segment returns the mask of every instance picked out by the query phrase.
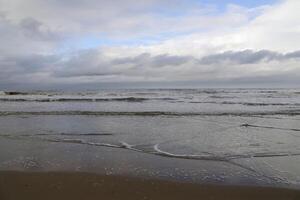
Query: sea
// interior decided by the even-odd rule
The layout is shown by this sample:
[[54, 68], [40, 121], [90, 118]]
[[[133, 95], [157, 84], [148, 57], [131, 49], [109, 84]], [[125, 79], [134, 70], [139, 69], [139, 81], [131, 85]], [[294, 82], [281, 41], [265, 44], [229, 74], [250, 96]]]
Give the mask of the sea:
[[206, 89], [114, 89], [83, 91], [0, 91], [0, 170], [43, 171], [82, 171], [111, 174], [130, 174], [136, 176], [222, 184], [242, 184], [300, 188], [300, 89], [294, 88], [275, 89], [271, 88], [232, 88], [228, 89], [216, 88]]

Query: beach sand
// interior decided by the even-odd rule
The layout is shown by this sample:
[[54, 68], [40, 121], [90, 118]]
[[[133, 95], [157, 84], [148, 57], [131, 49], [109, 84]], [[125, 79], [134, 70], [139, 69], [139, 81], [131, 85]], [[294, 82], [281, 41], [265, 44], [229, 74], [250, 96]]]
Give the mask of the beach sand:
[[0, 174], [0, 200], [14, 200], [18, 199], [27, 200], [33, 200], [37, 199], [50, 200], [70, 199], [74, 200], [81, 199], [103, 199], [107, 200], [114, 199], [126, 199], [130, 200], [139, 199], [170, 199], [174, 200], [179, 199], [187, 199], [191, 200], [195, 199], [234, 200], [258, 199], [267, 200], [265, 199], [279, 200], [300, 199], [300, 191], [280, 188], [260, 187], [237, 186], [206, 185], [191, 183], [186, 183], [171, 181], [143, 179], [126, 176], [111, 176], [88, 173], [76, 172], [26, 172], [2, 171]]

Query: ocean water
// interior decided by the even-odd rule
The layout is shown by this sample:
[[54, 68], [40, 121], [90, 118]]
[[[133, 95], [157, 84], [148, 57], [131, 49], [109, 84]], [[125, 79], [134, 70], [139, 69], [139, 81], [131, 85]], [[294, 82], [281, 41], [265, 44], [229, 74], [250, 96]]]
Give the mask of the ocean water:
[[[149, 173], [154, 176], [165, 171], [163, 175], [168, 178], [179, 176], [211, 183], [220, 182], [237, 184], [244, 183], [293, 187], [299, 188], [300, 184], [300, 89], [146, 89], [137, 90], [111, 90], [68, 92], [0, 92], [0, 169], [35, 170], [53, 170], [70, 169], [96, 171], [106, 166], [108, 173], [136, 173], [132, 168], [139, 168], [139, 173]], [[151, 164], [145, 164], [151, 159]]]

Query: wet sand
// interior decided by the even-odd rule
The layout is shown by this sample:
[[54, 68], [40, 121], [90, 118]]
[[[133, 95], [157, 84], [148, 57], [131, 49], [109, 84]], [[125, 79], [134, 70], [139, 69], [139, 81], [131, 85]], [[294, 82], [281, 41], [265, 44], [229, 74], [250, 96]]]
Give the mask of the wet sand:
[[260, 187], [238, 186], [207, 185], [192, 183], [187, 183], [150, 179], [135, 178], [128, 176], [111, 176], [88, 173], [76, 172], [28, 172], [0, 171], [0, 200], [11, 200], [20, 199], [27, 200], [44, 199], [42, 200], [53, 199], [70, 199], [74, 200], [79, 199], [103, 199], [107, 200], [114, 199], [126, 199], [130, 200], [139, 199], [170, 199], [174, 200], [179, 199], [187, 199], [191, 200], [196, 199], [233, 200], [237, 199], [241, 200], [245, 199], [258, 199], [267, 200], [265, 199], [281, 200], [300, 199], [300, 190], [293, 190], [280, 188]]

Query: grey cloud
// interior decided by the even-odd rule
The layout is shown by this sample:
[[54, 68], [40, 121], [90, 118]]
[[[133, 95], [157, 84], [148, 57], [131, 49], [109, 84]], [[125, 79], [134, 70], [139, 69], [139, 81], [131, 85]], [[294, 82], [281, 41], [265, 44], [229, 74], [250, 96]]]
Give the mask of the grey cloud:
[[[90, 79], [94, 81], [117, 81], [125, 79], [131, 81], [135, 79], [152, 81], [157, 79], [170, 81], [187, 80], [204, 80], [213, 81], [218, 78], [229, 79], [251, 77], [259, 75], [286, 77], [282, 72], [299, 74], [300, 51], [295, 51], [299, 38], [297, 28], [297, 4], [293, 3], [285, 8], [279, 5], [271, 8], [287, 14], [294, 14], [290, 16], [282, 16], [282, 20], [273, 22], [272, 17], [277, 11], [273, 13], [264, 9], [260, 11], [266, 17], [260, 18], [257, 12], [250, 9], [235, 7], [218, 11], [209, 9], [195, 1], [187, 3], [181, 0], [116, 0], [112, 1], [104, 0], [91, 0], [87, 1], [75, 0], [0, 0], [0, 81], [2, 85], [6, 85], [26, 81], [41, 80], [45, 82], [66, 81], [72, 83]], [[244, 48], [262, 49], [267, 48], [279, 51], [261, 50], [228, 51], [221, 53], [212, 54], [202, 57], [193, 56], [199, 49], [199, 56], [206, 52], [220, 52], [230, 46], [234, 46], [232, 50]], [[103, 45], [100, 50], [89, 50], [77, 51], [76, 48], [87, 48], [99, 45]], [[128, 47], [129, 51], [122, 55], [121, 48], [117, 50], [119, 44]], [[249, 41], [245, 41], [244, 34], [249, 34]], [[170, 52], [177, 52], [186, 56], [174, 55]], [[103, 52], [107, 46], [107, 56]], [[288, 50], [293, 51], [289, 53], [281, 53]], [[293, 8], [291, 13], [285, 12]]]
[[184, 64], [190, 61], [194, 60], [194, 58], [190, 56], [173, 56], [165, 54], [162, 55], [154, 56], [152, 61], [152, 65], [155, 66], [175, 66]]
[[229, 63], [232, 64], [253, 64], [265, 62], [266, 63], [272, 61], [282, 61], [290, 59], [300, 59], [300, 51], [291, 52], [285, 54], [267, 50], [254, 51], [252, 50], [245, 50], [243, 51], [229, 51], [222, 53], [205, 56], [201, 58], [198, 58], [190, 56], [177, 56], [165, 54], [153, 56], [148, 53], [143, 53], [134, 57], [117, 58], [111, 61], [111, 64], [115, 65], [124, 64], [130, 64], [136, 67], [141, 67], [146, 66], [155, 67], [176, 66], [183, 65], [189, 63], [195, 63], [201, 65], [212, 65], [225, 64]]
[[143, 53], [134, 57], [130, 57], [109, 59], [103, 56], [101, 52], [96, 50], [83, 50], [85, 51], [80, 51], [71, 57], [67, 62], [61, 63], [59, 69], [52, 74], [57, 77], [63, 77], [98, 76], [126, 75], [130, 76], [137, 73], [143, 73], [143, 70], [147, 69], [148, 71], [155, 68], [159, 68], [167, 66], [179, 66], [189, 62], [194, 59], [193, 57], [183, 56], [174, 56], [165, 54], [154, 56], [148, 53]]
[[112, 65], [109, 64], [111, 63], [105, 60], [107, 59], [101, 55], [103, 54], [99, 51], [95, 50], [91, 49], [93, 50], [82, 50], [77, 52], [72, 55], [71, 56], [68, 60], [60, 62], [53, 70], [53, 76], [57, 77], [66, 78], [74, 77], [89, 76], [105, 76], [119, 74], [119, 72], [115, 72], [111, 70]]
[[[9, 56], [2, 58], [0, 58], [0, 77], [2, 80], [2, 82], [6, 80], [13, 80], [17, 77], [26, 77], [26, 76], [31, 74], [43, 72], [47, 72], [50, 73], [49, 70], [51, 70], [53, 66], [58, 65], [56, 64], [60, 62], [60, 56], [52, 55], [46, 55], [30, 54], [32, 55], [20, 56], [15, 55], [13, 56]], [[21, 80], [14, 80], [16, 81], [23, 81]], [[22, 80], [25, 81], [29, 81], [27, 80]]]
[[2, 57], [5, 56], [13, 57], [14, 56], [21, 57], [26, 55], [29, 56], [33, 54], [37, 54], [53, 52], [51, 51], [58, 46], [62, 39], [62, 35], [58, 32], [52, 31], [46, 26], [40, 22], [31, 18], [27, 18], [19, 22], [14, 21], [9, 18], [5, 12], [0, 13], [0, 49], [0, 54]]
[[82, 72], [78, 71], [80, 72], [62, 73], [56, 73], [57, 77], [63, 78], [80, 77], [103, 77], [108, 76], [121, 75], [121, 73], [119, 72], [108, 72], [100, 73], [92, 71], [90, 72]]
[[199, 60], [199, 64], [207, 65], [218, 64], [226, 63], [243, 64], [253, 64], [261, 62], [279, 61], [282, 60], [291, 59], [295, 59], [300, 58], [300, 51], [297, 51], [285, 54], [272, 51], [265, 50], [257, 51], [249, 50], [245, 50], [243, 51], [228, 51], [223, 53], [210, 55], [206, 56]]
[[[56, 32], [57, 28], [60, 28], [62, 32], [71, 37], [79, 37], [88, 34], [103, 34], [110, 38], [126, 39], [130, 38], [150, 36], [171, 33], [169, 34], [192, 32], [196, 30], [213, 27], [217, 23], [219, 28], [224, 22], [228, 21], [232, 24], [240, 24], [239, 20], [233, 20], [231, 16], [214, 16], [208, 15], [207, 7], [201, 4], [193, 2], [186, 3], [180, 0], [145, 0], [141, 1], [131, 0], [116, 0], [112, 1], [102, 0], [91, 0], [87, 1], [71, 0], [14, 0], [1, 0], [0, 7], [8, 11], [10, 18], [18, 18], [27, 31], [27, 34], [43, 38], [52, 38], [52, 32]], [[50, 31], [41, 30], [40, 22], [42, 22], [43, 28], [47, 27]], [[10, 1], [13, 1], [14, 6], [10, 7]], [[27, 20], [30, 18], [34, 19], [34, 21]], [[197, 12], [191, 12], [191, 10], [197, 10]]]
[[[64, 63], [60, 63], [59, 69], [53, 73], [54, 76], [59, 77], [71, 77], [88, 76], [93, 77], [97, 76], [101, 77], [106, 76], [128, 76], [128, 77], [137, 75], [142, 76], [147, 76], [150, 74], [153, 76], [165, 77], [169, 74], [174, 74], [176, 76], [194, 76], [198, 73], [209, 78], [213, 78], [215, 75], [224, 73], [228, 74], [232, 73], [232, 76], [239, 76], [233, 72], [238, 69], [240, 64], [256, 64], [267, 63], [274, 60], [283, 61], [300, 58], [300, 51], [291, 52], [285, 54], [266, 50], [256, 51], [249, 50], [241, 51], [232, 51], [206, 56], [202, 58], [197, 58], [190, 56], [177, 56], [164, 54], [160, 55], [152, 55], [148, 53], [143, 53], [139, 55], [131, 57], [115, 58], [109, 58], [109, 59], [102, 55], [101, 51], [93, 50], [88, 50], [79, 52]], [[180, 70], [185, 68], [189, 66], [187, 72]], [[172, 68], [165, 67], [167, 66]]]
[[20, 56], [16, 56], [18, 55], [12, 56], [8, 56], [1, 59], [0, 60], [1, 65], [0, 66], [1, 69], [8, 67], [8, 65], [14, 65], [20, 68], [20, 69], [24, 69], [24, 71], [31, 71], [36, 69], [40, 69], [49, 65], [49, 64], [53, 64], [54, 65], [59, 59], [59, 57], [54, 55], [48, 55], [30, 54], [32, 55]]
[[141, 67], [146, 66], [157, 67], [172, 66], [176, 66], [184, 64], [190, 61], [194, 60], [194, 58], [190, 56], [176, 56], [165, 54], [154, 56], [150, 56], [152, 55], [148, 53], [144, 53], [134, 57], [119, 58], [121, 59], [114, 59], [111, 64], [132, 64], [136, 67]]
[[27, 37], [30, 37], [34, 39], [45, 40], [58, 40], [62, 39], [62, 35], [58, 32], [51, 31], [49, 28], [39, 21], [33, 18], [25, 18], [24, 20], [23, 18], [19, 24], [19, 25], [21, 29]]
[[300, 58], [300, 50], [298, 51], [297, 51], [285, 54], [284, 57], [287, 58]]
[[51, 67], [51, 65], [55, 66], [54, 65], [59, 62], [60, 58], [59, 56], [53, 55], [29, 55], [31, 56], [10, 58], [10, 60], [15, 62], [16, 65], [21, 67], [25, 69], [28, 73], [28, 71], [33, 71], [37, 70], [46, 69], [47, 67]]
[[[35, 54], [19, 56], [0, 57], [1, 83], [4, 84], [6, 79], [13, 83], [15, 78], [26, 77], [39, 73], [48, 74], [48, 78], [55, 79], [62, 81], [74, 78], [92, 79], [101, 82], [106, 80], [106, 78], [111, 78], [110, 80], [118, 81], [120, 77], [126, 77], [126, 80], [136, 80], [137, 76], [141, 80], [146, 77], [150, 80], [154, 78], [173, 81], [186, 80], [213, 80], [224, 77], [224, 79], [237, 78], [247, 76], [253, 76], [262, 75], [256, 71], [243, 71], [240, 75], [240, 64], [258, 64], [259, 67], [262, 62], [266, 64], [273, 60], [278, 60], [283, 62], [300, 58], [300, 51], [291, 52], [286, 54], [265, 50], [256, 52], [251, 50], [236, 52], [225, 52], [221, 54], [215, 54], [201, 58], [197, 58], [190, 56], [177, 56], [164, 54], [160, 55], [153, 55], [146, 53], [131, 57], [116, 58], [106, 57], [101, 50], [93, 49], [91, 50], [81, 50], [69, 55], [41, 55]], [[262, 72], [265, 77], [281, 74], [280, 68], [276, 68], [271, 72]], [[291, 71], [286, 73], [299, 73], [296, 68]], [[43, 81], [47, 82], [47, 78]]]
[[144, 62], [145, 60], [149, 60], [151, 58], [151, 54], [147, 53], [143, 53], [139, 55], [134, 57], [117, 58], [112, 61], [112, 64], [118, 64], [116, 65], [125, 64], [140, 64]]

